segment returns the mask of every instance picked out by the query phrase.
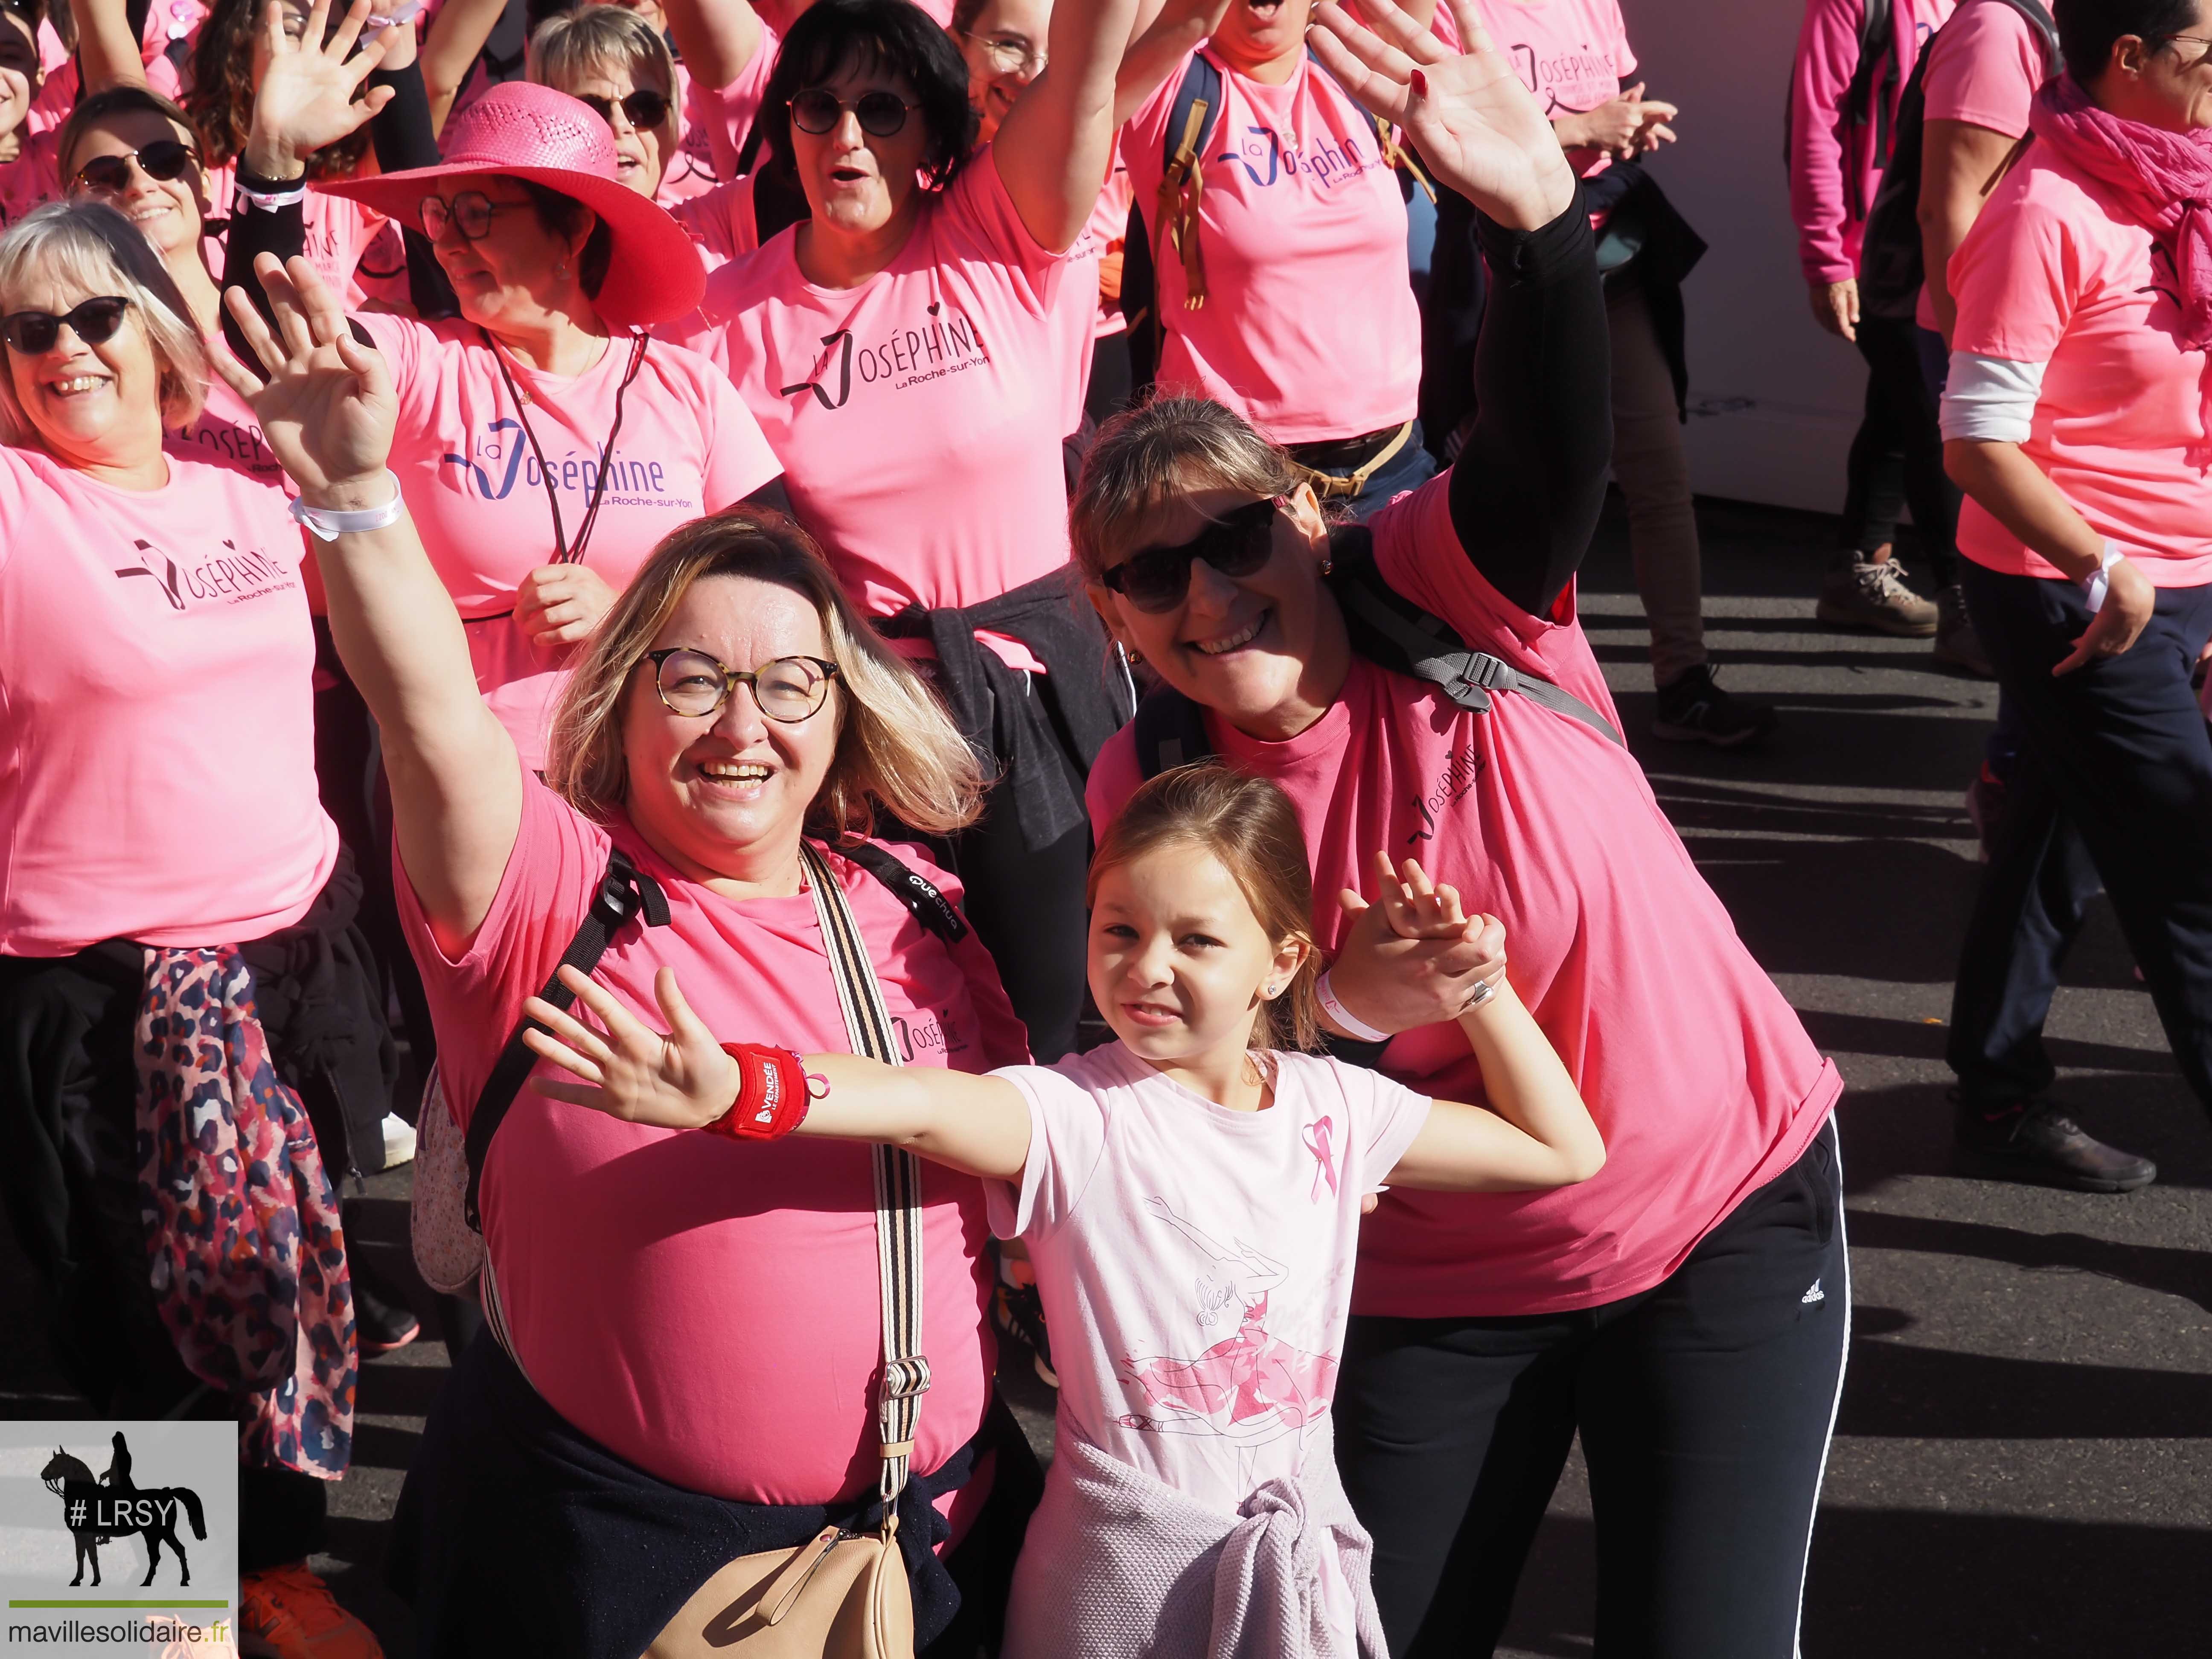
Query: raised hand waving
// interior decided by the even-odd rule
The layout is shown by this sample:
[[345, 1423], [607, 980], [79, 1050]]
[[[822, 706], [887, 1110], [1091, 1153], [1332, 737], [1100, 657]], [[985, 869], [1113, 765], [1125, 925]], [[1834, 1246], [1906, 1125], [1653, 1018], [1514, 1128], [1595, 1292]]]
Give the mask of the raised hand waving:
[[275, 179], [295, 177], [307, 155], [348, 136], [378, 112], [394, 94], [390, 87], [377, 87], [356, 100], [356, 93], [386, 53], [388, 30], [356, 49], [371, 9], [370, 0], [356, 0], [325, 40], [332, 0], [314, 0], [299, 39], [294, 41], [284, 32], [283, 7], [275, 0], [267, 0], [259, 22], [255, 56], [267, 66], [254, 93], [248, 164]]
[[1395, 0], [1361, 0], [1371, 29], [1328, 0], [1315, 11], [1314, 49], [1340, 83], [1370, 112], [1399, 126], [1438, 177], [1493, 220], [1513, 229], [1534, 230], [1558, 217], [1573, 198], [1576, 179], [1552, 127], [1507, 59], [1492, 42], [1472, 0], [1448, 0], [1466, 52], [1455, 56], [1432, 33], [1417, 25]]

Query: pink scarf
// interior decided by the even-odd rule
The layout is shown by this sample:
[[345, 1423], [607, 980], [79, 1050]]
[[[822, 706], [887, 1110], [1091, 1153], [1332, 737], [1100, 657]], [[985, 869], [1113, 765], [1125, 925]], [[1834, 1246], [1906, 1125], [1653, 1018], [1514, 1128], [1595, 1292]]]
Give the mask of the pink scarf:
[[[2178, 275], [2184, 347], [2199, 351], [2212, 347], [2212, 129], [2178, 134], [2115, 116], [2096, 106], [2069, 74], [2061, 74], [2045, 84], [2032, 109], [2029, 124], [2037, 138], [2103, 188], [2117, 212], [2168, 244]], [[2201, 467], [2212, 464], [2212, 364], [2209, 362], [2201, 392], [2201, 416], [2206, 436], [2190, 453], [2190, 462]]]

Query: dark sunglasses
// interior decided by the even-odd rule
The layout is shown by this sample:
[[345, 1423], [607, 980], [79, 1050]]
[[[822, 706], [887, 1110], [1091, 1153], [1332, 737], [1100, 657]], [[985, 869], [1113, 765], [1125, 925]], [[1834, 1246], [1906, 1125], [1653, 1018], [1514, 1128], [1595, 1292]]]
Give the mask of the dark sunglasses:
[[27, 356], [41, 356], [55, 348], [60, 328], [65, 325], [87, 345], [97, 345], [112, 338], [120, 327], [131, 301], [120, 295], [88, 299], [62, 315], [29, 310], [15, 313], [0, 319], [0, 337], [15, 350]]
[[829, 134], [836, 127], [844, 110], [852, 110], [864, 132], [878, 137], [893, 137], [903, 129], [908, 112], [921, 106], [908, 103], [891, 92], [879, 89], [867, 92], [848, 104], [824, 88], [800, 91], [787, 101], [793, 122], [802, 131], [817, 137]]
[[578, 94], [578, 100], [612, 126], [614, 109], [620, 107], [633, 129], [646, 130], [659, 127], [666, 118], [671, 106], [671, 99], [657, 90], [641, 88], [616, 101], [599, 95]]
[[122, 193], [131, 184], [131, 165], [133, 161], [147, 177], [158, 182], [172, 182], [182, 176], [198, 158], [195, 150], [185, 143], [173, 139], [155, 141], [134, 152], [94, 157], [77, 168], [74, 180], [78, 185], [108, 193]]
[[1238, 579], [1257, 573], [1273, 556], [1274, 525], [1280, 498], [1267, 498], [1235, 509], [1211, 523], [1194, 538], [1181, 545], [1148, 548], [1102, 573], [1099, 580], [1141, 611], [1161, 614], [1173, 610], [1186, 599], [1193, 562], [1201, 559], [1222, 576]]
[[449, 201], [434, 195], [426, 195], [418, 202], [418, 217], [422, 233], [434, 242], [441, 239], [449, 222], [456, 225], [463, 240], [474, 243], [490, 234], [493, 221], [499, 212], [524, 210], [532, 205], [526, 202], [495, 202], [480, 191], [464, 191]]

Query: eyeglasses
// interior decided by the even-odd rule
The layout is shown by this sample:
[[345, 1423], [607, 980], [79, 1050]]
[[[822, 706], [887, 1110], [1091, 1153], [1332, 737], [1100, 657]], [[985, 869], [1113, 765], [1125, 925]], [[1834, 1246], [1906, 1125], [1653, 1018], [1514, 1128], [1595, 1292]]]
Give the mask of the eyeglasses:
[[969, 30], [957, 31], [966, 39], [980, 43], [992, 67], [1002, 73], [1040, 74], [1047, 64], [1047, 52], [1024, 36], [1006, 33], [979, 35]]
[[846, 109], [853, 112], [864, 132], [885, 138], [900, 133], [906, 123], [908, 112], [921, 106], [906, 102], [894, 93], [879, 89], [863, 93], [857, 100], [848, 103], [824, 88], [803, 90], [787, 101], [793, 122], [803, 131], [819, 137], [834, 131]]
[[501, 212], [526, 210], [532, 205], [526, 202], [495, 202], [480, 191], [465, 191], [448, 201], [435, 195], [425, 195], [418, 204], [418, 218], [424, 234], [434, 242], [441, 238], [448, 222], [454, 224], [464, 240], [474, 243], [490, 234], [493, 219]]
[[1268, 498], [1237, 508], [1208, 525], [1196, 537], [1181, 545], [1146, 549], [1101, 574], [1100, 581], [1141, 611], [1157, 614], [1172, 611], [1186, 599], [1192, 563], [1201, 559], [1224, 577], [1242, 578], [1259, 571], [1273, 554], [1273, 532], [1280, 498]]
[[702, 718], [720, 712], [741, 683], [750, 686], [756, 704], [765, 717], [784, 724], [802, 723], [823, 708], [830, 682], [840, 674], [836, 663], [809, 656], [797, 655], [773, 659], [753, 671], [732, 670], [706, 653], [686, 647], [672, 647], [648, 653], [645, 659], [654, 665], [658, 696], [672, 712], [686, 718]]
[[41, 356], [55, 348], [60, 328], [65, 324], [85, 345], [96, 345], [109, 340], [119, 330], [131, 301], [117, 295], [88, 299], [62, 315], [27, 309], [0, 318], [0, 335], [13, 349], [27, 356]]
[[672, 100], [661, 92], [642, 88], [617, 100], [593, 94], [577, 94], [578, 99], [612, 127], [614, 110], [620, 108], [630, 126], [640, 131], [659, 128], [667, 118]]
[[164, 183], [175, 181], [197, 161], [197, 153], [191, 146], [178, 140], [157, 140], [134, 152], [93, 157], [76, 171], [75, 185], [117, 195], [131, 188], [132, 163], [150, 179]]
[[2212, 39], [2180, 34], [2161, 37], [2163, 43], [2187, 42], [2205, 48], [2197, 58], [2183, 67], [2194, 68], [2212, 58]]

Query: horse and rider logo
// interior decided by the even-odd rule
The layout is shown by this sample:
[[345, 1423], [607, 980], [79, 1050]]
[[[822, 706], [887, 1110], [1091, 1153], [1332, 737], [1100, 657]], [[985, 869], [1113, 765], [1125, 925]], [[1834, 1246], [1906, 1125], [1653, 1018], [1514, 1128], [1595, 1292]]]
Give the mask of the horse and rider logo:
[[58, 1445], [40, 1474], [47, 1489], [63, 1500], [64, 1522], [75, 1540], [76, 1571], [72, 1587], [82, 1584], [86, 1565], [90, 1565], [94, 1587], [101, 1583], [97, 1550], [100, 1544], [135, 1534], [143, 1536], [149, 1559], [142, 1587], [152, 1585], [164, 1542], [176, 1553], [182, 1587], [191, 1583], [187, 1555], [174, 1528], [179, 1511], [187, 1518], [195, 1540], [208, 1537], [200, 1498], [186, 1487], [139, 1488], [131, 1482], [131, 1456], [123, 1432], [112, 1435], [113, 1450], [107, 1470], [97, 1478], [88, 1466]]

